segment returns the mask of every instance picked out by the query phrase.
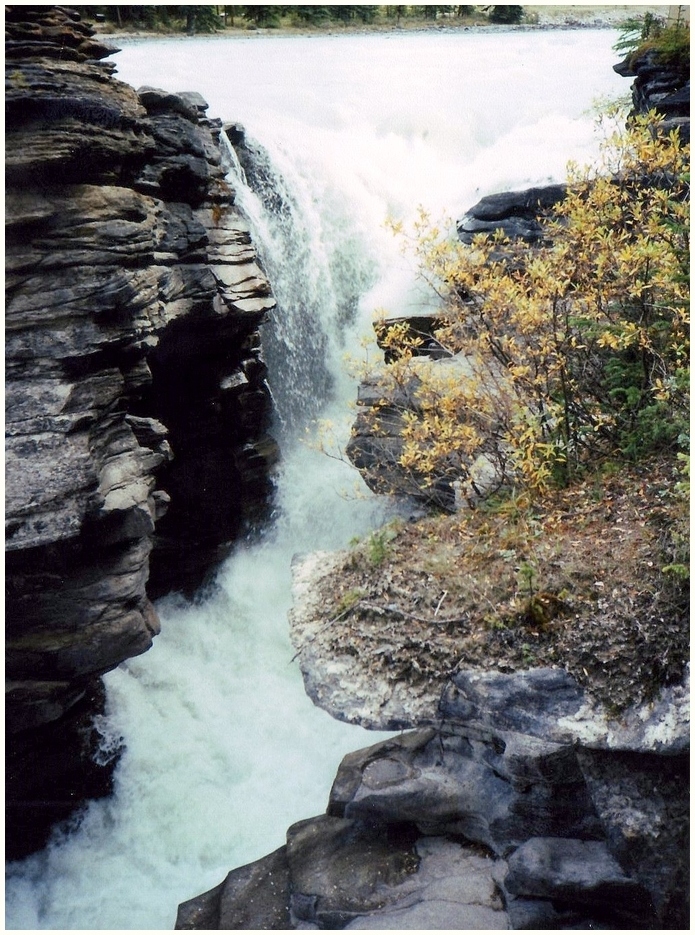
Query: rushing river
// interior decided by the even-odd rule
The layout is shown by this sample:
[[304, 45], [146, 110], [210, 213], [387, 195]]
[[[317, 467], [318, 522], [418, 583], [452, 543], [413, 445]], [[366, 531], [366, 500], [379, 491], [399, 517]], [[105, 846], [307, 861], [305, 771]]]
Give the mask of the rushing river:
[[614, 31], [583, 30], [485, 33], [460, 32], [293, 38], [265, 36], [128, 41], [116, 58], [121, 79], [133, 85], [199, 91], [210, 104], [209, 115], [242, 123], [280, 192], [283, 219], [268, 214], [266, 199], [234, 179], [278, 298], [280, 314], [264, 335], [285, 458], [276, 524], [260, 544], [240, 548], [219, 571], [216, 593], [191, 605], [173, 597], [161, 603], [162, 631], [151, 651], [107, 675], [109, 714], [102, 726], [106, 742], [123, 736], [128, 749], [119, 764], [113, 799], [91, 804], [78, 829], [56, 838], [45, 852], [8, 868], [6, 928], [53, 929], [172, 929], [178, 903], [220, 882], [229, 870], [280, 847], [289, 823], [323, 812], [335, 771], [343, 754], [376, 741], [380, 736], [332, 720], [307, 700], [287, 634], [291, 555], [309, 549], [342, 547], [380, 522], [388, 506], [356, 491], [357, 473], [301, 443], [314, 417], [328, 415], [345, 438], [355, 389], [342, 361], [346, 350], [358, 354], [375, 306], [401, 311], [425, 300], [384, 221], [389, 217], [409, 222], [421, 204], [435, 216], [457, 217], [486, 193], [563, 179], [567, 160], [588, 161], [596, 149], [592, 108], [597, 100], [627, 95], [627, 83], [612, 72]]

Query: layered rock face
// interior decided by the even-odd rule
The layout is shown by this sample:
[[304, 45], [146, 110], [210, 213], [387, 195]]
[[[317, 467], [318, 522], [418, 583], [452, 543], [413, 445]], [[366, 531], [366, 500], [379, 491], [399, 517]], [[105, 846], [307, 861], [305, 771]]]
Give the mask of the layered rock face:
[[636, 113], [645, 113], [653, 109], [664, 116], [663, 130], [667, 132], [676, 129], [685, 143], [690, 141], [690, 82], [689, 67], [664, 62], [655, 50], [648, 50], [636, 55], [628, 56], [624, 61], [614, 66], [615, 72], [624, 77], [635, 77], [632, 87], [632, 96], [633, 108]]
[[90, 714], [100, 694], [99, 675], [148, 648], [160, 625], [150, 599], [171, 589], [193, 590], [243, 527], [266, 510], [277, 446], [266, 433], [271, 409], [257, 327], [275, 303], [220, 163], [219, 122], [205, 118], [206, 103], [197, 95], [133, 89], [111, 77], [115, 66], [102, 61], [111, 52], [75, 12], [58, 7], [6, 7], [6, 495], [8, 804], [8, 852], [19, 855], [40, 844], [50, 821], [68, 814], [85, 795], [108, 791], [108, 769], [84, 766], [94, 740]]

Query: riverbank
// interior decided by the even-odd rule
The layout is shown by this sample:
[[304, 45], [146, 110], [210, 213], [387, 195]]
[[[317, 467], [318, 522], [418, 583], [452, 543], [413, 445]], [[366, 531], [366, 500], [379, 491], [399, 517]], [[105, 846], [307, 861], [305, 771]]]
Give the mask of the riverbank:
[[[435, 20], [412, 17], [403, 18], [399, 20], [380, 18], [371, 23], [356, 22], [342, 23], [334, 21], [323, 24], [294, 24], [289, 17], [272, 26], [261, 26], [236, 18], [225, 24], [221, 21], [219, 29], [213, 32], [200, 30], [196, 34], [232, 38], [336, 36], [415, 32], [471, 32], [491, 33], [545, 29], [617, 28], [629, 18], [649, 12], [655, 15], [665, 17], [669, 11], [667, 6], [639, 6], [629, 5], [539, 5], [525, 6], [523, 21], [518, 24], [494, 24], [480, 11], [465, 17], [441, 16]], [[164, 28], [146, 30], [102, 24], [96, 24], [100, 39], [121, 41], [186, 36], [180, 29]]]

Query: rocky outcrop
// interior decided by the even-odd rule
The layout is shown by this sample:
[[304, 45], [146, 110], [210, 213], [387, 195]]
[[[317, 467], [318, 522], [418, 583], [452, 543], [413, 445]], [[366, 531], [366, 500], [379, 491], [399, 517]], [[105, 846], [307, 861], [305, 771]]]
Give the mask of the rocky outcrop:
[[545, 237], [543, 221], [552, 216], [552, 208], [566, 197], [567, 189], [566, 185], [550, 185], [518, 191], [497, 193], [484, 197], [465, 214], [456, 224], [459, 238], [463, 243], [471, 244], [477, 234], [495, 234], [500, 231], [509, 240], [519, 239], [530, 244], [542, 241]]
[[326, 815], [290, 827], [286, 847], [267, 858], [231, 872], [221, 886], [180, 906], [177, 929], [306, 928], [377, 929], [540, 928], [681, 928], [687, 921], [688, 710], [686, 688], [672, 689], [666, 698], [609, 722], [595, 711], [573, 679], [562, 670], [539, 669], [510, 674], [463, 671], [454, 676], [429, 714], [432, 724], [344, 757], [332, 789]]
[[129, 657], [147, 651], [160, 625], [150, 599], [172, 588], [193, 590], [243, 527], [266, 510], [277, 446], [267, 434], [270, 404], [257, 327], [275, 303], [221, 164], [218, 121], [205, 118], [206, 103], [197, 95], [133, 89], [111, 77], [115, 67], [103, 61], [111, 52], [75, 12], [60, 7], [6, 7], [6, 643], [8, 759], [8, 854], [24, 853], [42, 842], [49, 822], [72, 811], [83, 795], [109, 789], [108, 770], [85, 767], [94, 739], [89, 713], [99, 695], [99, 676]]
[[[179, 906], [177, 929], [510, 929], [681, 928], [688, 923], [689, 681], [667, 687], [654, 699], [617, 712], [604, 707], [563, 668], [535, 668], [511, 672], [460, 667], [441, 679], [391, 678], [388, 670], [369, 665], [368, 652], [337, 654], [322, 639], [324, 631], [349, 624], [326, 614], [321, 581], [345, 560], [342, 553], [320, 553], [295, 560], [291, 634], [310, 698], [333, 716], [374, 729], [414, 729], [344, 757], [333, 785], [326, 814], [291, 826], [285, 846], [268, 857], [232, 871], [218, 887]], [[377, 652], [389, 652], [387, 627]]]
[[[289, 613], [290, 633], [307, 692], [314, 703], [337, 719], [375, 730], [393, 730], [435, 726], [442, 718], [464, 721], [486, 717], [485, 726], [510, 729], [563, 744], [570, 738], [589, 747], [669, 755], [687, 750], [689, 715], [687, 686], [670, 685], [662, 689], [658, 699], [646, 703], [624, 703], [619, 717], [611, 707], [617, 697], [616, 679], [601, 701], [582, 687], [564, 669], [548, 670], [545, 676], [518, 682], [512, 697], [510, 660], [502, 657], [499, 645], [488, 644], [487, 654], [476, 660], [467, 655], [472, 674], [452, 674], [452, 662], [427, 669], [425, 659], [429, 643], [447, 644], [449, 629], [463, 629], [464, 619], [417, 616], [418, 584], [413, 585], [413, 599], [408, 603], [413, 629], [408, 630], [405, 610], [393, 602], [393, 591], [384, 590], [379, 604], [361, 600], [359, 590], [348, 587], [338, 595], [337, 606], [347, 608], [337, 615], [327, 613], [326, 605], [336, 606], [336, 588], [342, 585], [355, 553], [345, 552], [316, 552], [296, 557], [293, 563], [293, 605]], [[376, 616], [371, 640], [348, 639], [347, 634], [356, 634], [355, 620], [347, 612], [363, 605]], [[408, 645], [416, 665], [399, 667], [399, 678], [390, 670], [400, 642]], [[467, 654], [462, 643], [449, 651], [450, 661]], [[413, 563], [405, 568], [416, 580], [421, 571]], [[485, 674], [483, 664], [496, 664], [500, 670]], [[393, 565], [386, 576], [399, 589]], [[653, 694], [648, 689], [636, 698]]]
[[665, 118], [661, 128], [666, 132], [676, 129], [685, 143], [690, 141], [690, 94], [689, 79], [690, 75], [689, 62], [685, 63], [665, 60], [656, 50], [648, 48], [641, 52], [631, 54], [620, 63], [614, 66], [616, 73], [624, 77], [635, 77], [632, 87], [633, 112], [641, 114], [654, 110]]

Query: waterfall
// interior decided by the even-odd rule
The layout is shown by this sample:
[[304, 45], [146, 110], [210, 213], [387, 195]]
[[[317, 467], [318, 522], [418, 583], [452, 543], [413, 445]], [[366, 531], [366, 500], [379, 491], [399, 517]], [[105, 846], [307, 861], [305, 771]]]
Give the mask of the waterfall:
[[[299, 427], [318, 415], [334, 393], [336, 378], [341, 369], [339, 355], [344, 348], [346, 330], [355, 323], [359, 298], [374, 281], [375, 269], [356, 231], [349, 233], [350, 217], [334, 204], [321, 211], [301, 175], [279, 149], [273, 157], [260, 142], [245, 135], [235, 147], [228, 145], [236, 157], [230, 160], [229, 172], [239, 206], [250, 220], [260, 258], [272, 284], [279, 307], [262, 329], [263, 352], [268, 364], [270, 385], [276, 407], [277, 428], [284, 442], [289, 442]], [[341, 237], [333, 232], [339, 226]]]
[[420, 205], [455, 217], [489, 191], [561, 179], [567, 158], [583, 159], [595, 149], [589, 108], [595, 96], [625, 89], [612, 70], [611, 31], [580, 32], [292, 38], [192, 39], [127, 42], [117, 60], [120, 78], [133, 84], [200, 90], [214, 115], [240, 120], [247, 132], [233, 182], [278, 300], [278, 312], [263, 334], [284, 457], [278, 484], [280, 509], [276, 522], [259, 544], [241, 546], [219, 571], [215, 591], [189, 604], [174, 595], [159, 604], [163, 630], [152, 650], [107, 674], [108, 711], [100, 726], [107, 747], [123, 738], [127, 748], [116, 772], [113, 798], [90, 804], [76, 826], [59, 834], [45, 851], [8, 868], [7, 928], [157, 929], [173, 927], [177, 904], [219, 883], [230, 869], [260, 857], [281, 845], [289, 823], [323, 812], [334, 773], [343, 754], [376, 741], [380, 736], [332, 720], [306, 699], [287, 633], [292, 555], [298, 551], [342, 547], [383, 520], [386, 506], [369, 496], [348, 464], [327, 458], [304, 440], [317, 417], [332, 419], [338, 440], [347, 436], [355, 385], [342, 360], [346, 353], [359, 357], [361, 339], [369, 336], [371, 310], [380, 304], [400, 312], [428, 299], [383, 223], [388, 215], [408, 221]]

